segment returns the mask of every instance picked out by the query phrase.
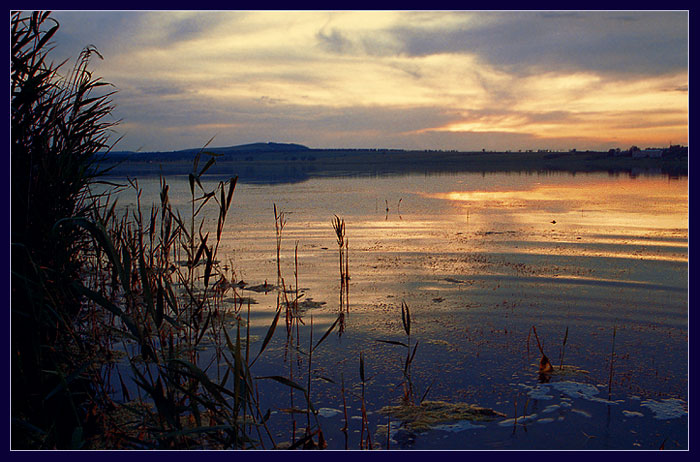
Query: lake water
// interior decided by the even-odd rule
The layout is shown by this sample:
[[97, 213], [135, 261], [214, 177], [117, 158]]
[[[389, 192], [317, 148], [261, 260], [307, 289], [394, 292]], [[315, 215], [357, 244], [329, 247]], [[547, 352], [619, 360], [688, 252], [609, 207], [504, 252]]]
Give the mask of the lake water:
[[[328, 178], [314, 178], [294, 184], [238, 184], [217, 257], [249, 286], [277, 282], [274, 204], [285, 217], [281, 246], [281, 271], [287, 286], [294, 286], [296, 245], [298, 286], [307, 305], [300, 337], [306, 346], [312, 316], [314, 340], [320, 338], [342, 310], [346, 310], [342, 335], [335, 330], [314, 353], [311, 397], [330, 449], [360, 448], [359, 356], [364, 357], [366, 403], [373, 446], [385, 448], [387, 416], [377, 411], [400, 400], [404, 348], [375, 340], [406, 341], [401, 318], [402, 302], [411, 307], [411, 345], [418, 344], [411, 371], [417, 396], [428, 390], [425, 400], [477, 404], [504, 414], [492, 422], [453, 421], [414, 431], [391, 419], [390, 449], [660, 449], [687, 449], [688, 445], [688, 179], [657, 176], [511, 172]], [[260, 376], [292, 371], [295, 378], [306, 384], [307, 370], [289, 357], [283, 326], [252, 372]], [[273, 431], [278, 442], [291, 440], [292, 418], [280, 410], [291, 406], [287, 387], [266, 380], [261, 407], [272, 410]], [[251, 298], [253, 332], [259, 344], [276, 310], [277, 294], [238, 290], [238, 295]], [[334, 214], [344, 220], [349, 247], [349, 287], [341, 294], [336, 236], [331, 224]], [[171, 201], [187, 215], [189, 188], [186, 176], [171, 176]], [[547, 382], [538, 374], [539, 353], [532, 326], [556, 370]], [[142, 204], [158, 203], [159, 178], [142, 177]], [[343, 432], [341, 377], [345, 384], [350, 426], [347, 444]], [[556, 373], [561, 363], [570, 366], [568, 374]], [[119, 202], [133, 202], [133, 195], [125, 192]], [[614, 374], [609, 380], [614, 337]], [[297, 416], [297, 427], [303, 427], [307, 418]], [[205, 188], [220, 179], [207, 178]]]

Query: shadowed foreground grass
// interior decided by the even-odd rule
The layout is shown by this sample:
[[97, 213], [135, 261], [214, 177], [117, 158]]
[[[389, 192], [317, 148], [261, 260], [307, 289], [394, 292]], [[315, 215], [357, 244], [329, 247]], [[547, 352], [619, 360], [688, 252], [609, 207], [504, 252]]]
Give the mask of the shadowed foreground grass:
[[[299, 336], [300, 313], [296, 274], [293, 289], [278, 272], [278, 301], [275, 315], [258, 349], [252, 350], [249, 325], [250, 308], [235, 291], [233, 270], [220, 265], [217, 253], [238, 178], [219, 182], [213, 190], [203, 188], [201, 178], [215, 163], [217, 155], [203, 149], [194, 156], [189, 181], [191, 197], [187, 214], [171, 207], [168, 182], [161, 180], [160, 203], [147, 208], [141, 205], [141, 190], [136, 179], [97, 196], [90, 191], [100, 180], [98, 152], [109, 150], [111, 90], [88, 70], [90, 59], [100, 54], [92, 46], [85, 49], [66, 78], [48, 59], [50, 41], [60, 26], [45, 13], [13, 12], [11, 25], [12, 171], [12, 233], [11, 237], [12, 449], [144, 448], [324, 448], [326, 444], [311, 395], [313, 354], [334, 329], [342, 327], [343, 303], [338, 318], [315, 342], [312, 326], [306, 350]], [[260, 408], [258, 383], [273, 382], [288, 389], [302, 417], [303, 432], [278, 445], [268, 426], [272, 410]], [[287, 376], [282, 364], [278, 373], [255, 377], [251, 370], [271, 342], [281, 316], [285, 316], [288, 342], [308, 365], [306, 384]], [[214, 371], [200, 353], [204, 341], [211, 342], [218, 362], [225, 366]], [[116, 192], [135, 194], [137, 205], [118, 214]], [[347, 240], [339, 243], [341, 280], [347, 282]], [[285, 218], [274, 209], [279, 246]], [[212, 207], [218, 211], [216, 223], [207, 223], [202, 215]], [[233, 295], [234, 308], [224, 308], [223, 297]]]

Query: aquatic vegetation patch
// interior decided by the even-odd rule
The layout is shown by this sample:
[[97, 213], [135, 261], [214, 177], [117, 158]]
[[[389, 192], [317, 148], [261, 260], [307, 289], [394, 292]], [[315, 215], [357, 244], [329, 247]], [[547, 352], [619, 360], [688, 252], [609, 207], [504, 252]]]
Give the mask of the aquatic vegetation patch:
[[475, 422], [492, 421], [506, 415], [495, 410], [465, 403], [450, 403], [442, 401], [425, 401], [418, 405], [405, 405], [386, 406], [377, 411], [381, 414], [388, 415], [393, 419], [404, 422], [407, 428], [416, 431], [426, 431], [440, 425], [452, 422], [470, 421]]

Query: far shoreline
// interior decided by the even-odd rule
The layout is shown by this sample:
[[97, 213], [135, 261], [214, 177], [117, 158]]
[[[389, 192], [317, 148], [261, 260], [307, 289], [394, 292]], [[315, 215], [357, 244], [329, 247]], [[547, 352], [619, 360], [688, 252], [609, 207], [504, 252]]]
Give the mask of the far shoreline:
[[[392, 175], [415, 174], [435, 174], [469, 172], [483, 173], [514, 172], [537, 173], [544, 172], [585, 173], [606, 172], [612, 175], [661, 175], [673, 178], [688, 176], [688, 163], [687, 148], [662, 157], [643, 157], [644, 150], [634, 156], [628, 152], [575, 151], [559, 152], [554, 151], [496, 152], [481, 151], [473, 152], [423, 150], [419, 151], [379, 149], [313, 149], [304, 147], [293, 149], [243, 149], [238, 147], [203, 149], [197, 168], [199, 172], [211, 156], [217, 161], [206, 170], [206, 175], [223, 176], [238, 175], [241, 182], [262, 183], [284, 183], [304, 181], [313, 177]], [[193, 171], [193, 162], [199, 150], [186, 150], [174, 152], [146, 153], [111, 153], [99, 166], [109, 168], [109, 176], [186, 175]]]

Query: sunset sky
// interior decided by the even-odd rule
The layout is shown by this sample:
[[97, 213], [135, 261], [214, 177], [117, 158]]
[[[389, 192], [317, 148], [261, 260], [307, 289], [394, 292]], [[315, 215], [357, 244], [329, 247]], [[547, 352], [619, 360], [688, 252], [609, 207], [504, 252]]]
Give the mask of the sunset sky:
[[558, 149], [603, 149], [688, 144], [688, 12], [616, 12], [352, 11], [193, 11], [107, 12], [57, 11], [51, 16], [62, 24], [54, 40], [53, 61], [74, 60], [85, 45], [94, 44], [105, 59], [94, 58], [91, 67], [97, 75], [116, 87], [114, 117], [121, 120], [116, 132], [124, 136], [115, 150], [175, 150], [201, 146], [214, 136], [213, 147], [258, 142], [294, 142], [317, 148], [354, 147], [479, 150]]

